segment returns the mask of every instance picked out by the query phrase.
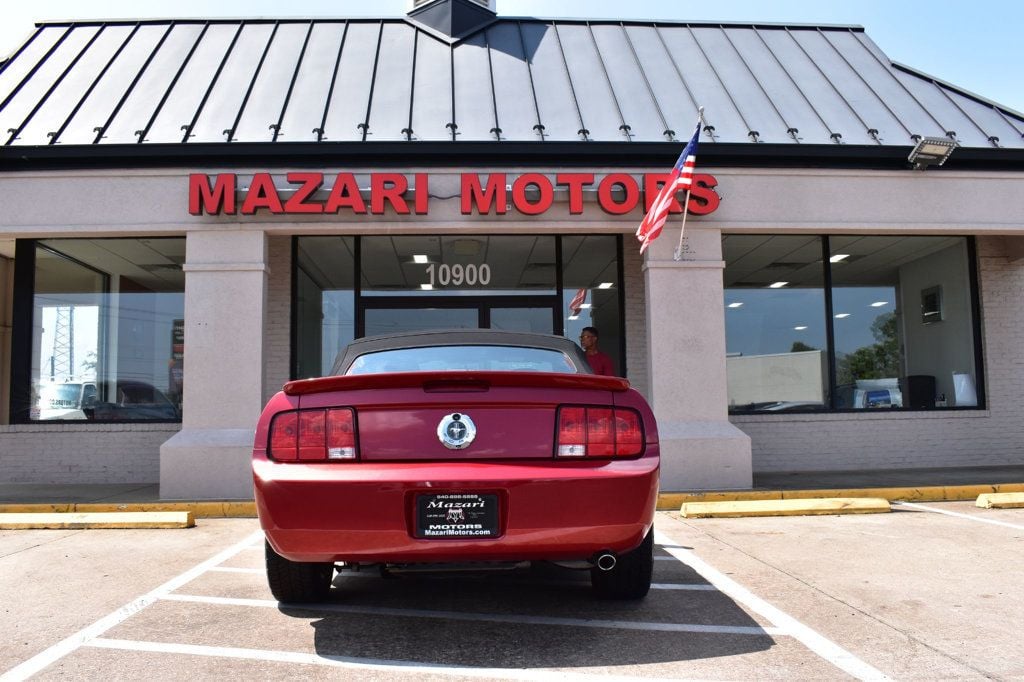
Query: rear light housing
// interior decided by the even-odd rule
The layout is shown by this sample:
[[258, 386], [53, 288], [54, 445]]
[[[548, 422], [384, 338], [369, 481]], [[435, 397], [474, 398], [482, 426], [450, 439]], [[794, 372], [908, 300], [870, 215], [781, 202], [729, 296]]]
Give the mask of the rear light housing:
[[635, 409], [602, 406], [561, 406], [558, 411], [557, 434], [555, 453], [558, 458], [602, 458], [633, 457], [641, 455], [644, 450], [644, 435], [641, 416]]
[[271, 423], [268, 441], [269, 450], [268, 455], [273, 459], [284, 462], [313, 462], [356, 461], [358, 457], [355, 423], [355, 414], [352, 408], [336, 408], [297, 410], [281, 412], [274, 416]]

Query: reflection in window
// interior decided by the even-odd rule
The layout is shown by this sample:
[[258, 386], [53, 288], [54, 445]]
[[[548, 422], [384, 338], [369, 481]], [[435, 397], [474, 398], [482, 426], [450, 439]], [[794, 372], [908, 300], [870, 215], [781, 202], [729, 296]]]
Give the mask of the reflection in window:
[[821, 239], [817, 237], [730, 235], [723, 238], [723, 253], [727, 263], [725, 274], [725, 304], [728, 392], [731, 410], [784, 411], [806, 409], [822, 409], [828, 404], [827, 343]]
[[36, 244], [33, 301], [33, 338], [27, 411], [29, 420], [74, 420], [119, 421], [144, 420], [173, 421], [180, 419], [184, 374], [184, 278], [181, 267], [184, 257], [184, 239], [70, 239], [41, 241]]
[[[730, 235], [723, 237], [729, 399], [731, 411], [799, 411], [821, 409], [933, 409], [937, 407], [975, 407], [979, 404], [970, 275], [967, 239], [957, 237], [855, 236], [827, 237]], [[828, 259], [822, 258], [822, 247], [827, 239]], [[826, 319], [826, 302], [831, 304], [831, 319]], [[826, 273], [832, 284], [827, 290], [824, 283]]]
[[296, 274], [296, 318], [295, 379], [328, 375], [338, 352], [355, 338], [355, 237], [330, 236], [325, 237], [302, 237], [297, 239]]
[[562, 302], [565, 319], [565, 336], [577, 342], [583, 327], [593, 326], [599, 330], [599, 348], [611, 357], [616, 375], [623, 376], [621, 363], [623, 345], [618, 333], [621, 328], [619, 298], [621, 287], [618, 264], [618, 237], [611, 235], [562, 236], [563, 297]]
[[[901, 407], [923, 409], [946, 406], [977, 407], [977, 400], [969, 272], [965, 239], [956, 237], [924, 237], [874, 236], [870, 237], [830, 237], [836, 366], [836, 407], [861, 409]], [[930, 294], [942, 310], [922, 315], [922, 294]], [[945, 297], [934, 295], [938, 291], [947, 292]]]

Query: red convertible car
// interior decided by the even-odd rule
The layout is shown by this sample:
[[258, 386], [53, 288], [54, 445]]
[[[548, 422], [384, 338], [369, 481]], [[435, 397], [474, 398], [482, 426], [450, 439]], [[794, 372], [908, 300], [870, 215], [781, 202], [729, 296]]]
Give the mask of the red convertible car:
[[357, 340], [341, 352], [330, 377], [291, 381], [266, 406], [256, 427], [253, 468], [258, 515], [265, 533], [267, 574], [273, 596], [283, 602], [314, 602], [328, 597], [336, 565], [378, 564], [385, 570], [513, 567], [534, 560], [590, 570], [593, 588], [601, 597], [635, 599], [645, 596], [651, 584], [653, 520], [659, 481], [659, 447], [655, 419], [646, 401], [625, 379], [593, 375], [580, 348], [563, 337], [485, 330], [405, 333]]

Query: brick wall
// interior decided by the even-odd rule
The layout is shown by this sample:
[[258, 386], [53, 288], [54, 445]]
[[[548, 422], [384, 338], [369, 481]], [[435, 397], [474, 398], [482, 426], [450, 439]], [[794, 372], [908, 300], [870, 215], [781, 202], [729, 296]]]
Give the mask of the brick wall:
[[646, 294], [642, 264], [642, 257], [637, 250], [635, 241], [630, 236], [624, 237], [623, 258], [623, 286], [625, 299], [624, 310], [626, 337], [626, 362], [628, 379], [639, 392], [646, 395], [648, 386], [647, 367]]
[[985, 378], [988, 410], [889, 414], [772, 415], [734, 417], [730, 420], [750, 436], [753, 443], [753, 468], [755, 472], [810, 471], [1024, 464], [1024, 337], [1024, 260], [1008, 260], [1002, 237], [977, 238], [978, 249]]
[[159, 446], [180, 429], [178, 424], [69, 424], [37, 425], [0, 425], [0, 483], [46, 483], [61, 484], [84, 483], [156, 483], [159, 479]]
[[264, 329], [264, 402], [281, 389], [282, 385], [290, 379], [291, 272], [291, 236], [275, 236], [268, 239], [268, 264], [269, 270]]

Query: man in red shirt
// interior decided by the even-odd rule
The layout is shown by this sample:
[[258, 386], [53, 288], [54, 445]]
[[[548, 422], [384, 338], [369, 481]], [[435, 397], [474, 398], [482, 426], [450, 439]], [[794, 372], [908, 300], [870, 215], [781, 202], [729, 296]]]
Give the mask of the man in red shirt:
[[585, 353], [587, 361], [594, 373], [598, 375], [611, 376], [615, 375], [611, 358], [605, 353], [598, 348], [598, 339], [599, 335], [598, 330], [594, 327], [586, 327], [581, 331], [580, 344]]

